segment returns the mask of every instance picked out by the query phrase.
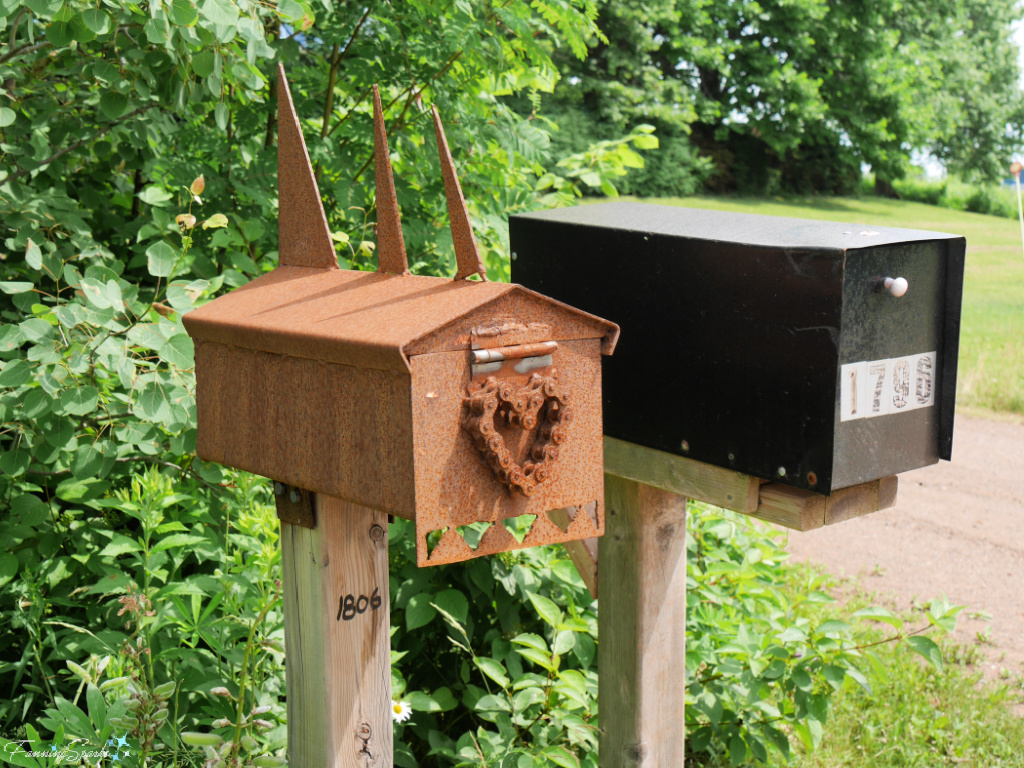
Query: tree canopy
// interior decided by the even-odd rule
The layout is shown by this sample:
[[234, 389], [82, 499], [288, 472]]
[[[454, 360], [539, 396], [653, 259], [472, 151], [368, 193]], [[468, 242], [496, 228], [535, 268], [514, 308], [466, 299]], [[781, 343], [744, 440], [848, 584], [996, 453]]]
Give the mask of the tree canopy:
[[[830, 3], [823, 0], [765, 0], [737, 2], [726, 0], [611, 0], [601, 5], [597, 24], [607, 37], [586, 60], [559, 59], [573, 86], [563, 82], [553, 99], [555, 112], [582, 112], [581, 123], [613, 120], [619, 130], [635, 122], [654, 122], [663, 138], [686, 133], [701, 157], [714, 161], [713, 173], [694, 159], [689, 172], [716, 190], [843, 192], [859, 180], [861, 164], [869, 165], [883, 185], [906, 174], [915, 151], [931, 152], [951, 170], [970, 180], [998, 179], [1020, 141], [1022, 106], [1016, 48], [1009, 25], [1020, 15], [1014, 0], [944, 0], [938, 3], [895, 0], [870, 0], [860, 3]], [[667, 159], [665, 151], [652, 158], [646, 176]]]

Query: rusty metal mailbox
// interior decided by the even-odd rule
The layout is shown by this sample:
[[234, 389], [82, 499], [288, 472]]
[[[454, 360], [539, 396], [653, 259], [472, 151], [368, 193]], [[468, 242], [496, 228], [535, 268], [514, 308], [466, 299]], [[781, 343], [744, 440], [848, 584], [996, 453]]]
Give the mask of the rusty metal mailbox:
[[[586, 539], [604, 532], [600, 355], [612, 353], [618, 332], [617, 326], [516, 285], [462, 279], [483, 272], [439, 118], [435, 119], [459, 264], [457, 279], [410, 275], [408, 271], [379, 99], [375, 94], [379, 273], [339, 270], [299, 126], [282, 76], [279, 94], [280, 267], [186, 315], [184, 322], [196, 345], [198, 457], [263, 475], [295, 487], [340, 498], [416, 521], [418, 564], [433, 565], [539, 544]], [[569, 508], [569, 516], [547, 516], [558, 508]]]
[[604, 364], [605, 432], [611, 437], [823, 494], [951, 458], [965, 239], [948, 234], [631, 203], [612, 203], [518, 215], [510, 219], [514, 280], [618, 323], [626, 330], [621, 351]]

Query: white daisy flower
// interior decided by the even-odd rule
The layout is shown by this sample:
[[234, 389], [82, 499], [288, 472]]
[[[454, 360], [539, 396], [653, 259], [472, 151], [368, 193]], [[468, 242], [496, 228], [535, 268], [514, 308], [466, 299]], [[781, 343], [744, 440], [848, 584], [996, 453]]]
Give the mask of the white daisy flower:
[[392, 699], [391, 712], [393, 720], [398, 723], [403, 723], [411, 717], [412, 710], [410, 705], [406, 701], [397, 702]]

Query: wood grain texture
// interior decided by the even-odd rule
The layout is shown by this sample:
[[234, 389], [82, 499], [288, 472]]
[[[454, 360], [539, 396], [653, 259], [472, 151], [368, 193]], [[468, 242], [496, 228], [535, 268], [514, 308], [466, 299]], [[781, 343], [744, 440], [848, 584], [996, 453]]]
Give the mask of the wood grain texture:
[[724, 508], [750, 514], [757, 509], [760, 480], [755, 477], [605, 436], [604, 441], [604, 469], [606, 473], [625, 478]]
[[[282, 522], [281, 538], [283, 553], [289, 761], [292, 768], [391, 768], [394, 735], [391, 714], [387, 514], [327, 496], [312, 495], [318, 527], [311, 529]], [[353, 595], [357, 605], [361, 595], [368, 598], [364, 612], [351, 611], [351, 619], [338, 618], [346, 595]], [[375, 589], [382, 600], [376, 611], [368, 603]]]
[[766, 483], [761, 486], [758, 508], [751, 516], [795, 530], [806, 531], [841, 522], [891, 507], [895, 504], [899, 479], [893, 476], [836, 491], [828, 496], [774, 483]]
[[606, 532], [598, 547], [602, 565], [597, 575], [601, 597], [599, 616], [599, 724], [601, 729], [600, 766], [604, 768], [682, 768], [684, 760], [686, 561], [686, 497], [609, 474], [606, 478]]

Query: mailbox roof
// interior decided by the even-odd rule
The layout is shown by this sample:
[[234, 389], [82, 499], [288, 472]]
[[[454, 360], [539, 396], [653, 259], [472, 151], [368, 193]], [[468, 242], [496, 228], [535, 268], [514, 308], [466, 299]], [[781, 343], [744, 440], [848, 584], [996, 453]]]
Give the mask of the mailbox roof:
[[515, 215], [516, 219], [535, 219], [582, 226], [632, 231], [665, 236], [733, 243], [759, 247], [798, 248], [843, 251], [909, 242], [952, 239], [960, 236], [930, 231], [861, 225], [849, 223], [792, 218], [630, 202], [606, 203]]
[[[376, 369], [408, 372], [408, 355], [413, 353], [471, 348], [469, 335], [450, 335], [436, 345], [423, 344], [431, 335], [492, 304], [500, 314], [515, 306], [516, 320], [532, 322], [560, 318], [554, 325], [554, 339], [603, 338], [602, 352], [610, 355], [618, 335], [618, 326], [514, 284], [457, 280], [436, 277], [289, 266], [283, 266], [187, 314], [182, 320], [192, 338], [262, 351]], [[415, 350], [407, 349], [417, 341]]]

